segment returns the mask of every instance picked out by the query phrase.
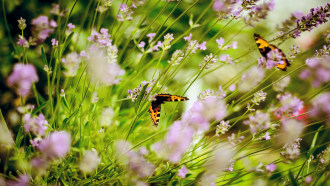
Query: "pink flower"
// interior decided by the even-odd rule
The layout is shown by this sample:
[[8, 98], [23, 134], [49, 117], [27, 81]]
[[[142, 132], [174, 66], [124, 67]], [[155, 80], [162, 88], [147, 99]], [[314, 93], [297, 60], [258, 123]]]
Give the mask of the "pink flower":
[[7, 184], [7, 186], [28, 186], [30, 181], [30, 175], [26, 174], [22, 174], [22, 176], [21, 174], [17, 180], [13, 180], [9, 181], [5, 184]]
[[35, 67], [31, 64], [25, 64], [27, 65], [21, 64], [15, 64], [14, 69], [10, 76], [8, 78], [8, 85], [13, 87], [17, 88], [17, 94], [21, 95], [22, 96], [27, 96], [29, 93], [31, 89], [32, 83], [39, 81]]
[[201, 43], [198, 47], [200, 50], [206, 50], [207, 49], [206, 46], [206, 41], [205, 41]]
[[218, 48], [221, 48], [224, 43], [224, 39], [222, 38], [218, 39], [216, 39], [217, 45], [218, 43]]
[[142, 49], [144, 49], [145, 45], [145, 42], [143, 41], [141, 41], [139, 45], [138, 43], [138, 47]]
[[45, 130], [47, 129], [48, 122], [46, 121], [44, 116], [43, 114], [39, 114], [38, 118], [36, 117], [31, 118], [31, 114], [29, 113], [24, 115], [23, 120], [25, 124], [24, 125], [25, 132], [27, 133], [31, 131], [34, 135], [38, 136], [42, 136], [45, 134]]
[[146, 37], [149, 37], [149, 42], [151, 42], [156, 34], [157, 33], [150, 33], [146, 35], [148, 36]]
[[68, 132], [64, 131], [57, 131], [51, 133], [48, 138], [44, 139], [39, 146], [39, 150], [46, 156], [51, 159], [59, 158], [63, 158], [68, 152], [70, 150], [71, 144], [71, 136]]
[[187, 173], [189, 172], [187, 168], [184, 166], [182, 166], [181, 169], [178, 170], [178, 174], [177, 175], [182, 178], [185, 178]]
[[276, 170], [277, 168], [277, 167], [274, 163], [270, 163], [272, 164], [269, 164], [264, 167], [266, 167], [266, 171], [267, 170], [270, 172], [272, 172]]
[[185, 42], [186, 41], [190, 41], [192, 36], [192, 34], [190, 32], [189, 36], [184, 37]]
[[71, 30], [75, 28], [75, 27], [76, 26], [71, 23], [70, 23], [66, 26], [68, 26], [68, 31], [71, 32]]
[[36, 42], [40, 43], [44, 42], [44, 40], [48, 38], [50, 34], [54, 32], [54, 28], [58, 27], [57, 26], [57, 23], [53, 20], [49, 20], [47, 16], [40, 16], [32, 20], [33, 29], [32, 27], [33, 35], [33, 37]]
[[54, 46], [58, 46], [58, 39], [57, 41], [54, 37], [51, 41], [52, 43], [53, 48]]
[[22, 36], [20, 34], [19, 39], [17, 43], [19, 45], [26, 48], [29, 48], [29, 44], [27, 40]]

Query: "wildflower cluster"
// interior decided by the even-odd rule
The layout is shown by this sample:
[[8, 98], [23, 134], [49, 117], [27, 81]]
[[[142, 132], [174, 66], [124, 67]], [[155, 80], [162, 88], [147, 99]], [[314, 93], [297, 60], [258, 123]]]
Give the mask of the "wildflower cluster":
[[[275, 27], [267, 16], [272, 10], [275, 17], [283, 7], [283, 3], [272, 0], [229, 0], [195, 1], [170, 0], [154, 1], [137, 0], [127, 1], [98, 0], [88, 1], [60, 2], [56, 4], [34, 1], [33, 7], [27, 1], [3, 2], [3, 27], [0, 52], [2, 58], [0, 74], [2, 78], [0, 96], [0, 185], [227, 185], [232, 184], [255, 185], [280, 185], [327, 184], [329, 169], [329, 140], [326, 136], [329, 132], [330, 98], [329, 33], [317, 27], [329, 20], [329, 4], [313, 9], [306, 16], [301, 12], [292, 12], [279, 26]], [[316, 29], [302, 40], [296, 39], [301, 32]], [[274, 39], [269, 42], [261, 38], [258, 34]], [[300, 53], [297, 43], [305, 51]], [[269, 71], [274, 67], [281, 69]], [[259, 52], [263, 57], [258, 60]]]
[[311, 31], [313, 28], [317, 27], [321, 24], [326, 23], [329, 19], [330, 15], [329, 11], [330, 5], [329, 3], [327, 3], [323, 6], [318, 6], [320, 7], [310, 9], [310, 13], [309, 13], [305, 16], [303, 16], [300, 18], [296, 20], [296, 26], [293, 33], [290, 36], [295, 38], [300, 36], [301, 32], [307, 31]]

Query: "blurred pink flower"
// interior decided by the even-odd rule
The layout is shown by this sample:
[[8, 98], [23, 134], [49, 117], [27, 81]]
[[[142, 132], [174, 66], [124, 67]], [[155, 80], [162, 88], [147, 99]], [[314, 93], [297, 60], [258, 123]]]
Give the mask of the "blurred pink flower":
[[48, 123], [45, 119], [44, 115], [43, 114], [39, 114], [38, 117], [31, 117], [31, 115], [32, 114], [28, 113], [24, 115], [23, 119], [25, 132], [27, 133], [31, 131], [34, 135], [38, 136], [42, 136], [44, 135], [48, 125]]
[[187, 173], [189, 172], [187, 168], [183, 165], [178, 171], [178, 174], [177, 175], [182, 178], [185, 178]]
[[11, 180], [7, 182], [6, 181], [7, 186], [28, 186], [30, 181], [30, 175], [26, 174], [22, 174], [22, 176], [21, 174], [17, 180]]
[[270, 172], [272, 172], [276, 170], [277, 168], [277, 167], [274, 163], [270, 163], [272, 164], [269, 164], [264, 167], [266, 167], [266, 171], [267, 170]]
[[54, 28], [58, 27], [57, 26], [57, 23], [53, 20], [49, 20], [47, 16], [40, 16], [32, 20], [32, 24], [33, 26], [32, 31], [34, 40], [38, 43], [43, 43], [50, 35], [50, 34], [54, 32]]
[[63, 158], [69, 151], [71, 147], [71, 136], [68, 132], [64, 131], [57, 131], [51, 133], [48, 138], [44, 139], [39, 146], [39, 150], [46, 156], [51, 159], [58, 158]]
[[32, 83], [36, 82], [39, 80], [35, 67], [31, 64], [21, 64], [19, 63], [14, 65], [14, 69], [13, 71], [8, 78], [8, 85], [13, 87], [17, 88], [17, 94], [21, 95], [22, 96], [27, 96], [29, 93], [31, 89]]

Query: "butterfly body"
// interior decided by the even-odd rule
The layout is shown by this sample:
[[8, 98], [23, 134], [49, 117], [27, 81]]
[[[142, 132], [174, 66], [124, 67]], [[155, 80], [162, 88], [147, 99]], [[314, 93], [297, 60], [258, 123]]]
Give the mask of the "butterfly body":
[[277, 50], [278, 50], [282, 57], [282, 59], [281, 60], [285, 62], [283, 64], [279, 64], [275, 65], [278, 66], [276, 67], [283, 71], [286, 71], [286, 68], [290, 66], [290, 64], [287, 59], [285, 55], [282, 51], [282, 50], [278, 48], [274, 45], [268, 43], [267, 41], [260, 37], [260, 35], [256, 34], [254, 34], [254, 38], [260, 53], [261, 53], [261, 55], [267, 59], [267, 54], [272, 51]]
[[153, 101], [152, 102], [150, 107], [148, 111], [149, 112], [153, 123], [156, 127], [158, 126], [159, 118], [160, 118], [161, 104], [168, 102], [181, 101], [190, 100], [186, 97], [179, 96], [167, 94], [159, 94], [155, 96], [155, 100]]

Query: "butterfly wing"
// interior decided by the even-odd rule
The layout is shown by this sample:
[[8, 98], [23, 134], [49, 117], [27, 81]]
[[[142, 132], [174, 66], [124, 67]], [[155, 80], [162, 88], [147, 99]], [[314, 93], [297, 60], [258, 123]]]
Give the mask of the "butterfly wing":
[[169, 102], [180, 101], [190, 100], [186, 97], [181, 96], [166, 94], [159, 94], [155, 97], [158, 99], [163, 101], [162, 104], [165, 101]]
[[281, 55], [282, 56], [281, 60], [285, 62], [282, 64], [278, 64], [276, 65], [277, 67], [278, 68], [282, 70], [282, 71], [286, 71], [286, 68], [290, 66], [291, 65], [288, 61], [285, 55], [282, 51], [282, 50], [273, 45], [270, 45], [271, 49], [273, 50], [277, 49]]
[[265, 40], [261, 38], [258, 34], [254, 34], [254, 38], [258, 48], [260, 52], [263, 57], [266, 57], [268, 52], [270, 52], [272, 50], [269, 43]]
[[165, 102], [181, 101], [190, 100], [186, 97], [179, 96], [167, 94], [159, 94], [155, 96], [155, 100], [153, 101], [152, 102], [150, 107], [148, 111], [149, 112], [153, 123], [156, 127], [158, 126], [159, 118], [160, 118], [161, 104], [163, 104]]
[[161, 104], [154, 104], [154, 102], [153, 102], [150, 107], [148, 111], [150, 114], [151, 119], [153, 123], [156, 127], [158, 126], [159, 118], [160, 118]]
[[282, 64], [277, 64], [276, 66], [283, 71], [286, 71], [286, 68], [291, 65], [290, 64], [286, 58], [285, 54], [278, 48], [274, 45], [269, 44], [267, 41], [260, 37], [260, 35], [256, 34], [254, 34], [254, 38], [258, 48], [260, 52], [263, 57], [267, 58], [267, 53], [268, 53], [273, 50], [275, 50], [277, 49], [280, 53], [282, 57], [282, 61], [284, 61], [284, 63]]

